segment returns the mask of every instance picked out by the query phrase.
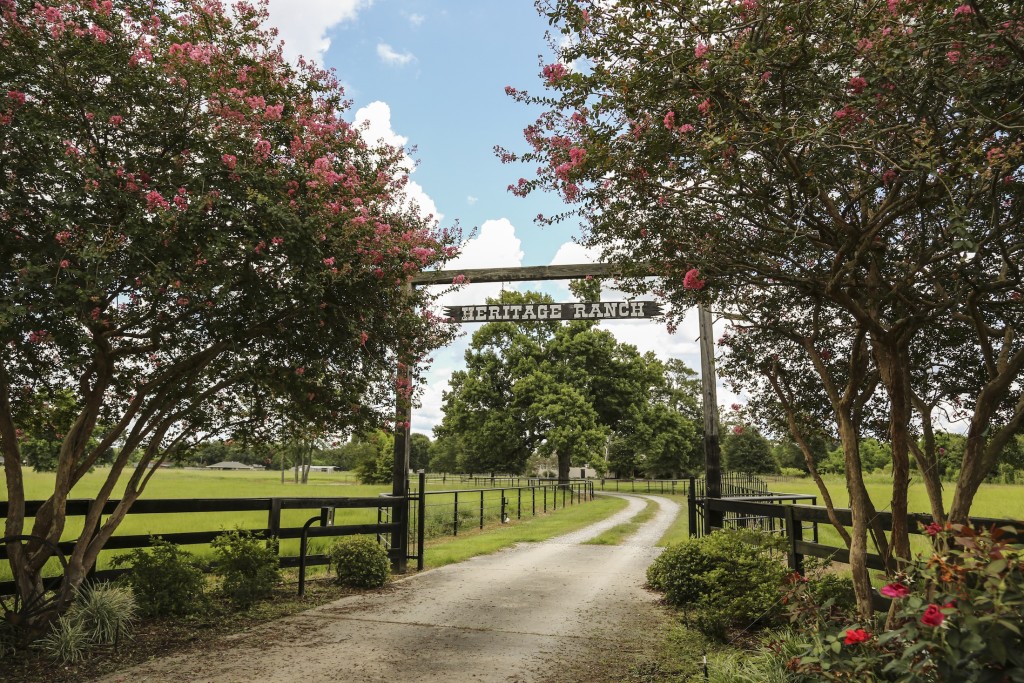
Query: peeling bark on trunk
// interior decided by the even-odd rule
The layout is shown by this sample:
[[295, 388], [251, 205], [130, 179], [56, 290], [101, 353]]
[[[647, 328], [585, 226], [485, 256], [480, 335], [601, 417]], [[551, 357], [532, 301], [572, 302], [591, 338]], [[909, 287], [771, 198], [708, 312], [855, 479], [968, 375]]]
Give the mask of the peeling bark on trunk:
[[910, 445], [909, 427], [911, 418], [911, 395], [909, 369], [909, 357], [905, 343], [883, 339], [878, 335], [873, 340], [873, 349], [880, 377], [890, 399], [890, 443], [892, 451], [893, 478], [890, 510], [892, 514], [891, 545], [891, 555], [885, 558], [890, 570], [896, 569], [911, 558], [910, 550], [908, 520], [909, 459]]

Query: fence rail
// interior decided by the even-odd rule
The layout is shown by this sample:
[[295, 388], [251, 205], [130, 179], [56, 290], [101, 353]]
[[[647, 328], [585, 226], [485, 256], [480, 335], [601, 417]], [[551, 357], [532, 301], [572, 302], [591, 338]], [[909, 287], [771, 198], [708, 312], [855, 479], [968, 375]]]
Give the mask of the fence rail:
[[[398, 506], [409, 505], [409, 530], [406, 559], [417, 559], [417, 568], [422, 568], [424, 542], [435, 537], [457, 534], [462, 530], [500, 520], [520, 519], [594, 499], [593, 482], [575, 482], [566, 486], [548, 485], [520, 487], [427, 491], [421, 496], [425, 481], [421, 479], [419, 489], [402, 496], [318, 498], [154, 499], [136, 501], [128, 511], [131, 516], [143, 515], [225, 513], [266, 513], [266, 525], [247, 526], [246, 530], [259, 535], [285, 540], [302, 538], [302, 521], [296, 523], [294, 516], [282, 523], [282, 513], [291, 510], [318, 510], [324, 506], [340, 510], [367, 510], [365, 523], [339, 523], [335, 526], [309, 528], [308, 538], [326, 538], [350, 535], [374, 535], [390, 552], [401, 551], [401, 546], [392, 542], [392, 536], [402, 530], [394, 513]], [[104, 546], [104, 552], [149, 547], [154, 536], [179, 545], [207, 544], [224, 532], [224, 528], [203, 530], [201, 518], [195, 522], [185, 522], [180, 526], [194, 530], [113, 535]], [[93, 500], [70, 500], [67, 504], [67, 517], [85, 517]], [[99, 569], [94, 566], [90, 575], [98, 579], [114, 578], [129, 569]], [[301, 563], [299, 555], [283, 555], [279, 556], [281, 568], [297, 567]], [[315, 551], [307, 556], [306, 565], [327, 564], [327, 555]], [[27, 501], [26, 517], [35, 516], [44, 501]], [[14, 581], [0, 581], [0, 595], [11, 594], [15, 589]], [[66, 540], [57, 544], [62, 552], [70, 554], [77, 540]], [[111, 500], [104, 505], [103, 514], [112, 514], [119, 501]], [[0, 517], [7, 518], [9, 503], [0, 500]], [[7, 558], [6, 544], [0, 544], [0, 561]]]
[[[738, 519], [748, 520], [748, 527], [756, 526], [783, 533], [787, 540], [788, 565], [791, 570], [804, 573], [804, 557], [815, 557], [849, 565], [849, 550], [845, 547], [830, 546], [818, 542], [817, 528], [819, 524], [831, 524], [826, 507], [813, 505], [781, 504], [796, 497], [782, 495], [773, 497], [781, 500], [769, 501], [750, 499], [700, 499], [693, 497], [689, 498], [690, 522], [698, 515], [695, 509], [722, 512], [733, 528], [737, 527], [734, 521]], [[970, 524], [979, 530], [993, 527], [1017, 529], [1008, 533], [1019, 540], [1024, 538], [1024, 521], [982, 517], [973, 517]], [[926, 525], [934, 521], [930, 514], [912, 513], [907, 516], [910, 533], [922, 534]], [[866, 559], [869, 569], [884, 571], [887, 567], [886, 558], [869, 552]], [[851, 509], [840, 508], [834, 510], [838, 522], [845, 527], [853, 526]], [[891, 512], [878, 512], [875, 519], [883, 530], [891, 532], [893, 516]], [[889, 601], [876, 594], [875, 605], [877, 610], [887, 610]], [[811, 525], [814, 534], [812, 540], [805, 540], [806, 525]], [[691, 535], [696, 531], [691, 523]]]

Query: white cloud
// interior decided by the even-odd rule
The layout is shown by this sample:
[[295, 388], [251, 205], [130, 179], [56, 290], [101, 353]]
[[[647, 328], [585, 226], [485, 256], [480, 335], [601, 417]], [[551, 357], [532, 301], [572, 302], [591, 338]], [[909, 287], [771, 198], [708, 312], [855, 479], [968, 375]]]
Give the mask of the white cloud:
[[470, 195], [468, 195], [466, 200], [469, 205], [475, 205], [478, 200], [478, 198], [474, 196]]
[[[404, 147], [408, 142], [408, 138], [399, 134], [393, 130], [391, 122], [391, 111], [389, 105], [382, 101], [374, 101], [356, 111], [354, 117], [356, 126], [363, 127], [362, 136], [371, 144], [381, 142], [397, 147]], [[405, 189], [405, 195], [409, 202], [416, 204], [422, 216], [432, 216], [439, 221], [443, 219], [443, 215], [438, 210], [434, 201], [417, 182], [409, 180]], [[415, 164], [412, 159], [406, 156], [402, 166], [406, 172], [411, 174], [415, 169]]]
[[294, 63], [299, 55], [323, 63], [325, 54], [330, 46], [330, 40], [327, 36], [328, 31], [340, 23], [354, 20], [359, 11], [370, 6], [374, 0], [269, 0], [270, 25], [279, 28], [279, 36], [284, 42], [284, 54], [287, 59]]
[[391, 46], [385, 43], [379, 43], [376, 49], [377, 53], [381, 60], [390, 65], [403, 66], [415, 60], [415, 56], [409, 52], [400, 53], [395, 51]]
[[418, 26], [422, 25], [426, 18], [422, 15], [417, 13], [409, 13], [404, 15], [411, 25], [418, 27]]

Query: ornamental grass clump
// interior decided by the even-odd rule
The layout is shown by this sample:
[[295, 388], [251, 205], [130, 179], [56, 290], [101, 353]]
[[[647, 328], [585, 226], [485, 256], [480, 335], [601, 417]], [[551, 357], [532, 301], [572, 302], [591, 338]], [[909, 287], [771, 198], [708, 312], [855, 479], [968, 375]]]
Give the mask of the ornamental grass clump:
[[791, 661], [790, 668], [798, 680], [856, 680], [946, 682], [1024, 682], [1024, 544], [1006, 528], [995, 528], [980, 532], [962, 525], [941, 526], [932, 524], [924, 531], [933, 537], [935, 549], [929, 556], [920, 556], [878, 592], [894, 601], [890, 630], [884, 630], [877, 624], [848, 622], [828, 630], [805, 624], [805, 633], [810, 641], [807, 652]]
[[60, 616], [47, 634], [34, 645], [60, 664], [69, 664], [84, 660], [95, 648], [106, 645], [116, 645], [123, 640], [130, 639], [138, 608], [132, 590], [126, 587], [101, 582], [87, 585], [78, 591], [74, 603], [67, 613]]
[[331, 565], [335, 568], [338, 583], [343, 585], [360, 588], [375, 588], [385, 585], [390, 574], [390, 563], [386, 550], [372, 538], [355, 536], [344, 538], [334, 543], [328, 551]]

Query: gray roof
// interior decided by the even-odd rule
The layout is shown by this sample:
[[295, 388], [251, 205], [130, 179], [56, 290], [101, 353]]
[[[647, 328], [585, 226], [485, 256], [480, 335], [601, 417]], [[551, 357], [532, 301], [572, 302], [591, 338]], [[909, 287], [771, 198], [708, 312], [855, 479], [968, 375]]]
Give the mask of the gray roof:
[[235, 461], [224, 461], [208, 466], [207, 469], [239, 470], [241, 469], [248, 470], [253, 468], [249, 465]]

